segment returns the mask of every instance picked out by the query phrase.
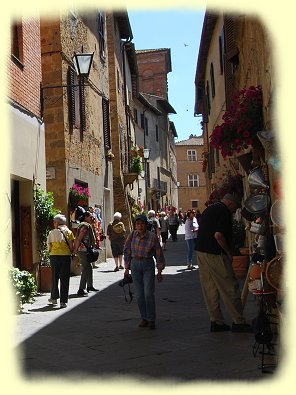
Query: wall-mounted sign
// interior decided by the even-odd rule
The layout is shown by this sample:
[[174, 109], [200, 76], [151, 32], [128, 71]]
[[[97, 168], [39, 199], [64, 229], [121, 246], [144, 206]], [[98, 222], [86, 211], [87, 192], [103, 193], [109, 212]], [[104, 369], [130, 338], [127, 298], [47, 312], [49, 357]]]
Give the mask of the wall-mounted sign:
[[46, 179], [48, 180], [57, 178], [56, 177], [56, 168], [54, 167], [47, 167], [46, 170]]

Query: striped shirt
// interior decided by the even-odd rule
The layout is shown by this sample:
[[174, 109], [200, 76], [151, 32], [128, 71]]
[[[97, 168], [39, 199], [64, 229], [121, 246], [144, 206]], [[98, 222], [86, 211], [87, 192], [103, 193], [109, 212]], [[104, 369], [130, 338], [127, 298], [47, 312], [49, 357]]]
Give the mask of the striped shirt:
[[165, 261], [162, 249], [160, 245], [159, 240], [156, 234], [149, 231], [146, 231], [145, 235], [140, 236], [138, 231], [133, 231], [128, 237], [125, 243], [124, 250], [124, 256], [125, 268], [128, 269], [130, 268], [130, 262], [131, 258], [141, 259], [154, 257], [156, 260], [156, 266], [159, 271], [163, 270], [165, 266]]

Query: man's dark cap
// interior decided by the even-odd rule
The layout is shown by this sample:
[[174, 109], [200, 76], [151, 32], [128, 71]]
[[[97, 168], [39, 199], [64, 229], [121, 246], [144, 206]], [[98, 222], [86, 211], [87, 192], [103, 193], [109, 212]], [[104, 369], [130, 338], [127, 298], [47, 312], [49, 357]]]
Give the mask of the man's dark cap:
[[140, 221], [142, 221], [146, 223], [148, 222], [146, 215], [141, 214], [136, 216], [134, 222], [135, 220], [135, 222], [139, 220]]

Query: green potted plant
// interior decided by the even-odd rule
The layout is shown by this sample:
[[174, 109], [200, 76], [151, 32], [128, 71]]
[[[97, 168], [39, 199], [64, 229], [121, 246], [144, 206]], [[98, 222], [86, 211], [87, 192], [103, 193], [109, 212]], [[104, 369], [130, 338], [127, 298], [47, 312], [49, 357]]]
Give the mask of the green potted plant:
[[45, 292], [50, 290], [50, 286], [51, 272], [49, 256], [47, 245], [47, 238], [48, 234], [52, 227], [53, 221], [54, 216], [61, 212], [54, 207], [54, 198], [52, 192], [44, 192], [40, 186], [36, 185], [34, 188], [34, 196], [35, 218], [35, 227], [37, 235], [38, 241], [38, 249], [40, 261], [40, 290]]
[[130, 169], [132, 173], [136, 173], [136, 174], [140, 175], [143, 169], [142, 165], [141, 158], [140, 156], [135, 156], [137, 157], [134, 157], [131, 163], [131, 165]]
[[23, 309], [23, 304], [28, 303], [32, 303], [35, 301], [35, 297], [37, 293], [37, 286], [33, 275], [25, 270], [21, 270], [14, 267], [9, 269], [9, 279], [14, 289], [16, 295], [17, 305], [17, 311], [20, 313]]

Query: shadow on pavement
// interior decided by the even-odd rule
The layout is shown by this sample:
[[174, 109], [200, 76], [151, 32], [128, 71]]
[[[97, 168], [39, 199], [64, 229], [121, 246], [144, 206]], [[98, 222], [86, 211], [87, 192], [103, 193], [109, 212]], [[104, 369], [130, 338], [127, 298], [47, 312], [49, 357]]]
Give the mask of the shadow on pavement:
[[[118, 281], [92, 296], [83, 298], [83, 302], [71, 309], [64, 309], [65, 313], [30, 337], [18, 346], [21, 368], [25, 376], [32, 378], [41, 375], [61, 377], [97, 378], [133, 378], [137, 380], [172, 380], [176, 382], [190, 382], [196, 380], [257, 380], [265, 377], [257, 367], [258, 363], [251, 353], [254, 340], [253, 334], [243, 334], [227, 332], [219, 333], [210, 333], [208, 316], [203, 299], [199, 281], [198, 270], [189, 271], [185, 269], [186, 248], [183, 235], [179, 235], [177, 243], [168, 242], [165, 254], [167, 259], [163, 282], [156, 285], [156, 293], [157, 313], [156, 330], [137, 327], [140, 320], [135, 299], [131, 304], [125, 303], [123, 289], [118, 286]], [[252, 315], [247, 318], [253, 318], [255, 309], [251, 301], [248, 308]], [[46, 312], [48, 307], [29, 310]]]

